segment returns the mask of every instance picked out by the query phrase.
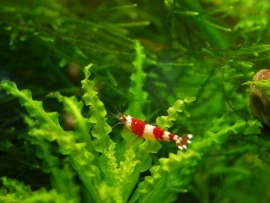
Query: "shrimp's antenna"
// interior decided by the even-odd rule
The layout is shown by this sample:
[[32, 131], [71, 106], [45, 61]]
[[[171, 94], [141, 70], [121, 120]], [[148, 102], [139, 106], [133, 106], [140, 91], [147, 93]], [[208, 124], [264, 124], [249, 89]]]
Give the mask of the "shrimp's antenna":
[[[108, 118], [109, 119], [117, 117], [116, 116], [116, 115], [106, 108], [106, 110], [109, 114], [107, 114]], [[110, 113], [112, 115], [109, 115]]]
[[115, 114], [108, 110], [108, 111], [111, 115], [115, 115]]
[[122, 123], [120, 122], [117, 123], [113, 126], [111, 127], [113, 128]]
[[121, 107], [121, 96], [120, 94], [120, 99], [119, 108], [120, 112], [122, 112]]
[[118, 114], [122, 112], [120, 111], [119, 111], [114, 105], [114, 107]]

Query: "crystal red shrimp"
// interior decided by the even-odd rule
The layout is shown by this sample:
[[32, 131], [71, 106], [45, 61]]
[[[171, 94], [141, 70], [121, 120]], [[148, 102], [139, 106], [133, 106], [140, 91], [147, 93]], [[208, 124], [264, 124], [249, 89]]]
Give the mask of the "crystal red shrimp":
[[181, 137], [179, 136], [164, 130], [158, 127], [151, 125], [148, 124], [136, 118], [134, 118], [129, 115], [125, 115], [121, 113], [117, 114], [117, 119], [123, 124], [132, 132], [138, 136], [138, 137], [143, 138], [150, 140], [167, 141], [174, 141], [179, 149], [182, 150], [187, 149], [187, 144], [191, 143], [190, 139], [194, 136], [192, 134], [188, 134]]

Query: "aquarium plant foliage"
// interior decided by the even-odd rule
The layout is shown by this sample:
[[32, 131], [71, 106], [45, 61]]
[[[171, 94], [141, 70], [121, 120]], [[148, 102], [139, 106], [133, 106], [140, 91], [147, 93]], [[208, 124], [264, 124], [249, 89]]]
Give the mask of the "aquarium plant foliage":
[[[269, 68], [270, 45], [269, 38], [269, 21], [270, 3], [266, 0], [257, 1], [253, 0], [222, 0], [218, 1], [206, 0], [126, 1], [122, 0], [114, 1], [59, 0], [51, 1], [40, 0], [32, 1], [2, 0], [0, 7], [0, 34], [1, 38], [0, 75], [0, 202], [71, 202], [120, 203], [219, 202], [269, 202], [270, 176], [270, 127], [264, 121], [270, 118], [253, 118], [249, 105], [250, 85], [263, 95], [264, 101], [256, 108], [266, 109], [270, 98], [270, 81], [266, 78], [256, 81], [252, 79], [257, 71]], [[116, 119], [120, 112], [154, 125], [180, 136], [193, 134], [192, 143], [184, 150], [179, 150], [173, 142], [162, 142], [139, 138]]]

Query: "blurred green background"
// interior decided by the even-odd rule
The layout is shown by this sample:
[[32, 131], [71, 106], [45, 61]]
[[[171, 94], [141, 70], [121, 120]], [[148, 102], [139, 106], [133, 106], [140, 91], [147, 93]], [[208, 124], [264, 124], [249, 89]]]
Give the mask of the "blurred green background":
[[[8, 79], [17, 83], [18, 89], [31, 89], [34, 100], [42, 100], [46, 112], [58, 111], [60, 115], [60, 122], [64, 129], [72, 130], [69, 119], [62, 106], [53, 99], [45, 96], [52, 92], [59, 91], [64, 95], [70, 96], [75, 95], [79, 98], [82, 96], [81, 81], [84, 77], [82, 70], [84, 66], [92, 63], [91, 78], [95, 83], [95, 89], [108, 112], [117, 113], [115, 108], [125, 111], [128, 105], [134, 98], [129, 92], [130, 78], [134, 68], [132, 64], [135, 56], [134, 40], [138, 40], [143, 47], [146, 55], [144, 70], [146, 77], [142, 88], [148, 93], [147, 100], [141, 101], [144, 105], [145, 122], [154, 123], [157, 116], [166, 115], [167, 109], [173, 105], [176, 100], [194, 96], [197, 100], [185, 106], [191, 117], [180, 114], [170, 131], [182, 135], [189, 133], [194, 134], [194, 144], [204, 140], [205, 132], [212, 128], [218, 133], [224, 125], [232, 125], [240, 119], [248, 122], [250, 127], [241, 133], [233, 134], [220, 145], [211, 145], [195, 168], [195, 172], [186, 186], [187, 192], [179, 191], [176, 202], [246, 202], [270, 202], [269, 160], [269, 132], [266, 126], [262, 130], [257, 121], [253, 119], [249, 109], [249, 86], [241, 84], [251, 80], [256, 71], [269, 67], [270, 38], [269, 25], [270, 2], [266, 0], [183, 0], [154, 1], [144, 0], [135, 1], [125, 0], [98, 1], [92, 0], [26, 0], [22, 1], [10, 0], [2, 0], [0, 7], [0, 80]], [[27, 114], [16, 99], [0, 91], [0, 175], [20, 180], [31, 187], [34, 192], [45, 186], [48, 190], [52, 188], [48, 175], [40, 170], [41, 160], [35, 156], [35, 149], [24, 139], [29, 129], [23, 120]], [[175, 143], [162, 143], [162, 149], [152, 158], [154, 160], [176, 152]], [[119, 134], [123, 127], [116, 126], [109, 136], [116, 142], [120, 141]], [[112, 127], [117, 121], [109, 118], [109, 123]], [[53, 150], [65, 162], [54, 145]], [[140, 175], [142, 179], [151, 173], [146, 172]], [[89, 114], [86, 109], [83, 114], [86, 118]], [[222, 117], [222, 123], [216, 120]]]

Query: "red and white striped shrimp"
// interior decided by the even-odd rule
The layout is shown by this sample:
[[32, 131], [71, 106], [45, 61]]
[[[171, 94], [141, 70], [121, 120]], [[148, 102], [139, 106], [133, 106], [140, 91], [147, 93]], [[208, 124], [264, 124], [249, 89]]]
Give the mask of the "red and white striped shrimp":
[[151, 125], [148, 124], [136, 118], [134, 118], [129, 115], [125, 115], [121, 113], [117, 114], [117, 119], [123, 124], [132, 132], [138, 136], [140, 138], [144, 138], [149, 140], [168, 141], [174, 141], [179, 149], [182, 150], [187, 149], [187, 144], [191, 143], [190, 139], [194, 136], [192, 134], [188, 134], [184, 136], [181, 137], [179, 136], [166, 131], [158, 127]]

